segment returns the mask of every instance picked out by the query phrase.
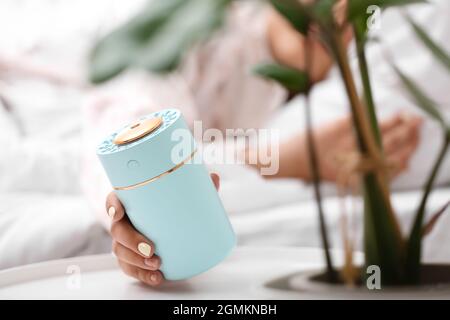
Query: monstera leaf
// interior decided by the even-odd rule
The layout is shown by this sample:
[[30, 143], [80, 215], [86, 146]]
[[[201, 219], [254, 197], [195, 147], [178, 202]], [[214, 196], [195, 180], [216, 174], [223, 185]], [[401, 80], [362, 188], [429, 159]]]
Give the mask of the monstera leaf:
[[183, 55], [192, 44], [205, 38], [220, 26], [224, 17], [226, 6], [230, 0], [153, 0], [136, 16], [124, 25], [113, 31], [101, 40], [92, 51], [90, 62], [90, 80], [94, 83], [99, 83], [110, 79], [129, 67], [143, 68], [149, 70], [159, 72], [169, 72], [177, 66]]

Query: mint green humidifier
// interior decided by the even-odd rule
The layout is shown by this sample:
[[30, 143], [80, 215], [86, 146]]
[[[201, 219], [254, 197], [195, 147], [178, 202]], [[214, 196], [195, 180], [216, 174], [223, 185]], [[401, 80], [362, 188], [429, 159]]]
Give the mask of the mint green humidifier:
[[201, 161], [201, 154], [197, 151], [195, 141], [179, 110], [175, 109], [167, 109], [146, 116], [108, 136], [98, 147], [97, 153], [113, 187], [114, 191], [122, 203], [131, 222], [136, 229], [154, 243], [156, 253], [162, 260], [161, 270], [167, 280], [186, 279], [210, 269], [228, 256], [236, 242], [235, 235], [209, 174]]

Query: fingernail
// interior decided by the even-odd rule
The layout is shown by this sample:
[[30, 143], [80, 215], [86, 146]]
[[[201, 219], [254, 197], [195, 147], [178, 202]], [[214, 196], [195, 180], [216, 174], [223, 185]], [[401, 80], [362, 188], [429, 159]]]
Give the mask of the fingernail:
[[142, 254], [147, 257], [150, 257], [151, 253], [151, 246], [149, 244], [142, 242], [138, 244], [138, 251]]
[[154, 272], [152, 275], [151, 273], [150, 279], [152, 282], [156, 282], [158, 278], [158, 277]]
[[116, 213], [116, 210], [114, 206], [110, 206], [112, 207], [109, 207], [108, 212], [108, 216], [112, 219], [113, 219]]
[[144, 264], [152, 268], [155, 268], [156, 266], [156, 264], [153, 260], [149, 259], [144, 259]]

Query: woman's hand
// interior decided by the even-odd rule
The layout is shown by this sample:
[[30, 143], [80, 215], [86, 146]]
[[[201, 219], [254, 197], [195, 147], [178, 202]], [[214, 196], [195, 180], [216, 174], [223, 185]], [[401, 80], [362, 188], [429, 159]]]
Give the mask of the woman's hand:
[[[324, 125], [314, 129], [314, 137], [316, 144], [320, 172], [322, 180], [336, 182], [346, 156], [350, 155], [357, 151], [351, 118], [347, 117]], [[385, 156], [389, 164], [392, 164], [391, 177], [396, 176], [408, 167], [409, 161], [417, 147], [419, 140], [419, 131], [422, 121], [420, 117], [402, 114], [398, 114], [380, 122], [380, 128]], [[266, 177], [270, 178], [277, 178], [286, 177], [299, 178], [307, 181], [311, 180], [308, 151], [305, 133], [299, 133], [285, 142], [281, 143], [279, 147], [279, 169], [278, 174]], [[247, 159], [253, 156], [254, 150], [248, 150]], [[249, 164], [259, 169], [263, 166], [263, 164]]]
[[[112, 249], [118, 260], [119, 265], [125, 274], [137, 279], [146, 284], [152, 286], [159, 286], [164, 280], [164, 276], [160, 270], [161, 264], [161, 258], [154, 254], [155, 247], [152, 241], [148, 239], [134, 229], [130, 222], [120, 201], [113, 191], [108, 196], [106, 202], [106, 207], [107, 213], [112, 221], [110, 232], [112, 237]], [[219, 175], [212, 173], [211, 178], [216, 188], [219, 189]]]
[[[333, 64], [333, 59], [321, 41], [318, 33], [318, 29], [316, 25], [312, 25], [308, 39], [307, 44], [305, 42], [305, 37], [293, 28], [291, 24], [280, 14], [272, 8], [268, 15], [267, 21], [266, 34], [268, 45], [275, 60], [281, 64], [304, 71], [306, 70], [305, 61], [305, 44], [310, 49], [310, 56], [314, 57], [309, 67], [310, 78], [313, 83], [323, 80], [327, 75]], [[342, 34], [342, 41], [347, 47], [353, 37], [352, 28], [346, 25], [346, 18], [347, 0], [338, 0], [334, 6], [334, 14], [336, 22], [340, 25], [344, 27]], [[302, 0], [303, 3], [313, 2], [315, 0]]]
[[[379, 125], [385, 158], [390, 168], [389, 171], [390, 177], [395, 177], [403, 171], [408, 168], [410, 159], [417, 147], [419, 140], [419, 130], [422, 122], [422, 118], [415, 116], [403, 114], [399, 114], [379, 122]], [[315, 130], [315, 136], [319, 157], [319, 166], [322, 178], [329, 181], [336, 182], [339, 174], [345, 161], [348, 161], [348, 157], [357, 151], [355, 136], [353, 130], [353, 124], [350, 118], [343, 118], [327, 125], [320, 127]], [[306, 148], [302, 152], [302, 161], [309, 169], [309, 158]], [[305, 180], [310, 180], [311, 176], [309, 171], [304, 173]], [[302, 144], [306, 147], [306, 141]]]

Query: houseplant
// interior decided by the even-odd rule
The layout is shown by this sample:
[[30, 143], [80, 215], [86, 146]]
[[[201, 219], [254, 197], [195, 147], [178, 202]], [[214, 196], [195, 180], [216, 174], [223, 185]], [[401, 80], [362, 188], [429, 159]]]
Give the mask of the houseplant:
[[[334, 58], [344, 84], [351, 111], [358, 151], [358, 158], [352, 169], [361, 177], [364, 201], [364, 249], [366, 266], [377, 265], [382, 271], [382, 284], [392, 286], [421, 284], [421, 247], [424, 231], [430, 228], [444, 210], [435, 214], [428, 224], [424, 221], [426, 205], [436, 177], [450, 143], [450, 127], [432, 100], [409, 78], [397, 66], [392, 66], [401, 80], [411, 99], [441, 125], [444, 143], [424, 187], [419, 207], [416, 212], [412, 229], [405, 236], [401, 231], [391, 202], [387, 176], [389, 165], [384, 157], [381, 142], [366, 57], [366, 44], [369, 40], [367, 26], [367, 7], [375, 5], [382, 9], [392, 6], [408, 5], [425, 1], [417, 0], [348, 0], [346, 7], [346, 23], [338, 23], [334, 13], [335, 0], [321, 0], [302, 2], [295, 0], [268, 0], [273, 7], [289, 21], [296, 31], [303, 35], [305, 43], [315, 38], [320, 40]], [[129, 67], [145, 68], [154, 72], [169, 72], [176, 68], [185, 53], [194, 43], [205, 39], [221, 26], [229, 0], [168, 0], [152, 2], [137, 16], [102, 39], [93, 50], [91, 64], [91, 80], [95, 83], [106, 81]], [[320, 231], [327, 266], [322, 280], [329, 283], [339, 283], [343, 280], [333, 263], [329, 248], [328, 237], [320, 189], [320, 174], [317, 164], [317, 155], [311, 124], [309, 93], [312, 87], [307, 70], [303, 72], [278, 64], [256, 65], [255, 73], [278, 82], [292, 92], [304, 95], [307, 124], [307, 137], [314, 190], [320, 224]], [[409, 19], [409, 23], [417, 36], [424, 44], [424, 50], [428, 49], [449, 70], [450, 58], [426, 33], [422, 28]], [[359, 67], [359, 79], [353, 76], [341, 34], [346, 26], [352, 27], [356, 44]], [[350, 272], [344, 277], [349, 282], [358, 282], [363, 275]], [[313, 55], [307, 51], [304, 56], [306, 66], [311, 65]], [[363, 90], [359, 94], [356, 84], [357, 80], [361, 82]]]

